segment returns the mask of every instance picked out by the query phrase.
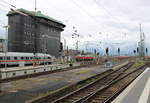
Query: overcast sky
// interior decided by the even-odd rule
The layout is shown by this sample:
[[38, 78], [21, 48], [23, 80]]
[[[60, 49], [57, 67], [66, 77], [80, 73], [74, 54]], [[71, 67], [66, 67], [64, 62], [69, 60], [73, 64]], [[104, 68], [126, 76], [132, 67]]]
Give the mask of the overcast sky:
[[[145, 32], [146, 42], [146, 46], [148, 47], [150, 35], [149, 36], [150, 31], [149, 26], [150, 28], [150, 0], [37, 0], [37, 10], [42, 12], [42, 13], [51, 17], [59, 20], [63, 22], [66, 26], [65, 30], [63, 31], [61, 36], [67, 40], [67, 44], [71, 48], [73, 48], [74, 40], [72, 39], [72, 35], [75, 29], [77, 32], [80, 36], [80, 39], [79, 48], [85, 48], [85, 45], [88, 45], [88, 48], [97, 48], [101, 47], [102, 49], [106, 47], [111, 43], [111, 47], [113, 46], [115, 47], [119, 47], [125, 50], [130, 47], [134, 48], [135, 47], [136, 48], [137, 43], [139, 40], [139, 25], [141, 22], [143, 32]], [[2, 1], [6, 1], [14, 5], [18, 8], [23, 8], [29, 10], [34, 10], [34, 0], [0, 0], [0, 26], [6, 24], [7, 19], [5, 15], [8, 10], [9, 10], [9, 6], [5, 3]], [[1, 33], [0, 36], [4, 37], [4, 33]], [[4, 31], [1, 27], [0, 31]], [[73, 28], [74, 26], [75, 28], [74, 30]]]

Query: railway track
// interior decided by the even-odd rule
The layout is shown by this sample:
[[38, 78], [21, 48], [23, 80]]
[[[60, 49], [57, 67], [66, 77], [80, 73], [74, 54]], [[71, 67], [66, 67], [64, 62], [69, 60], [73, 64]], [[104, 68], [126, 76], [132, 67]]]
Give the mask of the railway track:
[[105, 86], [118, 78], [124, 73], [130, 69], [130, 68], [133, 64], [134, 63], [129, 63], [129, 64], [124, 66], [121, 68], [110, 73], [102, 78], [100, 78], [80, 88], [60, 98], [56, 100], [51, 102], [52, 103], [80, 103], [86, 99], [93, 94], [93, 91], [97, 91], [100, 88], [106, 87]]
[[77, 102], [78, 103], [109, 103], [123, 90], [138, 76], [146, 69], [141, 68], [143, 69], [140, 68], [138, 69], [133, 71], [127, 74], [120, 78], [118, 78], [114, 81], [113, 81], [110, 83], [101, 88], [97, 89], [99, 90], [93, 91], [93, 93], [91, 95], [86, 97], [82, 98], [83, 99]]

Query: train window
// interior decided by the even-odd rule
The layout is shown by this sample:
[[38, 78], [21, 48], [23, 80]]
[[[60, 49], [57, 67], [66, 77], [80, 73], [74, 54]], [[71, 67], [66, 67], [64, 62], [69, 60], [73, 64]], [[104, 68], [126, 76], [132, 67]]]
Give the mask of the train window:
[[33, 57], [30, 57], [30, 59], [33, 59]]
[[21, 57], [21, 60], [25, 59], [23, 58], [25, 57]]
[[0, 60], [3, 60], [3, 57], [0, 57]]
[[27, 74], [27, 71], [24, 71], [24, 74]]
[[14, 76], [17, 74], [15, 73], [11, 74]]
[[14, 60], [17, 60], [17, 57], [14, 57]]
[[48, 59], [51, 59], [51, 57], [48, 57]]
[[10, 60], [10, 57], [7, 57], [7, 60]]
[[26, 57], [26, 60], [30, 59], [28, 58], [30, 57]]

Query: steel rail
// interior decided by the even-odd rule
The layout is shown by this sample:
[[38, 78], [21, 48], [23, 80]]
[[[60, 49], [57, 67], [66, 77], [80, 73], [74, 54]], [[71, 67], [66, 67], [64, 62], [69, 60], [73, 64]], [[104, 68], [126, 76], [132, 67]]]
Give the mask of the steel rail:
[[[81, 88], [79, 88], [79, 89], [68, 94], [56, 100], [51, 102], [52, 103], [65, 103], [63, 102], [67, 103], [74, 102], [72, 103], [77, 103], [83, 99], [84, 98], [84, 99], [91, 95], [91, 92], [92, 94], [94, 89], [94, 91], [96, 90], [101, 87], [102, 87], [112, 81], [113, 81], [119, 77], [119, 76], [133, 65], [133, 63], [130, 63], [126, 65], [121, 68], [114, 71], [107, 75], [102, 78], [100, 78], [86, 85]], [[74, 97], [72, 96], [75, 95]], [[82, 95], [83, 97], [81, 97]], [[72, 99], [69, 99], [70, 98]]]
[[[97, 95], [99, 94], [97, 93], [100, 93], [104, 95], [104, 93], [102, 92], [104, 92], [108, 89], [112, 87], [110, 86], [114, 86], [117, 82], [118, 83], [122, 80], [127, 78], [129, 76], [141, 70], [142, 70], [142, 72], [146, 69], [140, 69], [145, 67], [146, 66], [142, 67], [141, 67], [127, 74], [122, 77], [117, 79], [106, 85], [101, 88], [100, 88], [92, 93], [90, 93], [92, 94], [86, 97], [82, 98], [82, 101], [75, 102], [78, 103], [88, 103], [90, 100], [90, 103], [91, 103], [91, 100]], [[122, 86], [123, 87], [119, 89], [113, 93], [108, 94], [110, 93], [107, 94], [109, 95], [111, 96], [109, 96], [105, 99], [103, 100], [104, 99], [102, 98], [98, 98], [104, 101], [102, 102], [101, 103], [109, 103], [111, 102], [109, 101], [113, 100], [111, 99], [117, 96], [115, 95], [117, 95], [124, 89], [135, 79], [137, 78], [135, 77], [138, 77], [141, 73], [138, 74], [138, 75], [134, 77], [130, 82], [129, 80], [127, 84], [126, 82], [126, 84]], [[99, 101], [99, 102], [94, 101], [96, 102], [94, 103], [99, 103], [101, 102]], [[105, 94], [104, 98], [105, 96], [106, 96]]]

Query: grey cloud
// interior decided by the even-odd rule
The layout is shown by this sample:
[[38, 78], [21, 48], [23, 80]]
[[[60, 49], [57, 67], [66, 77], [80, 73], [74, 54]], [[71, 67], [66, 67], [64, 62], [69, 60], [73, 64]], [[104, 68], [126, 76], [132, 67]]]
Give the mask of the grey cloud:
[[[120, 33], [125, 32], [129, 33], [127, 34], [129, 35], [125, 38], [128, 40], [124, 41], [129, 43], [125, 44], [134, 47], [131, 43], [135, 44], [138, 40], [137, 37], [139, 31], [138, 30], [138, 26], [140, 22], [142, 22], [144, 26], [143, 27], [143, 31], [145, 31], [147, 36], [150, 31], [149, 30], [149, 24], [150, 18], [149, 20], [150, 13], [149, 15], [150, 4], [150, 0], [95, 0], [101, 4], [102, 5], [99, 5], [95, 4], [94, 0], [74, 0], [80, 7], [80, 8], [75, 5], [72, 1], [73, 0], [57, 0], [53, 1], [49, 0], [37, 0], [37, 8], [45, 14], [52, 17], [64, 22], [67, 25], [64, 32], [62, 32], [62, 36], [66, 38], [67, 39], [68, 45], [72, 46], [72, 42], [71, 35], [73, 32], [72, 28], [74, 25], [79, 32], [79, 33], [85, 37], [80, 40], [84, 41], [88, 40], [96, 43], [99, 38], [103, 43], [103, 41], [107, 41], [106, 36], [105, 34], [109, 33], [113, 34], [109, 36], [110, 42], [121, 42], [123, 38], [120, 38]], [[34, 10], [34, 0], [7, 0], [14, 4], [16, 7], [20, 8], [24, 8], [30, 10]], [[90, 33], [92, 36], [90, 39], [88, 36]], [[99, 32], [103, 33], [99, 36], [98, 34]], [[132, 41], [133, 38], [137, 40]], [[114, 19], [119, 19], [119, 21]], [[114, 36], [116, 36], [115, 40]], [[2, 19], [1, 16], [0, 19]]]

